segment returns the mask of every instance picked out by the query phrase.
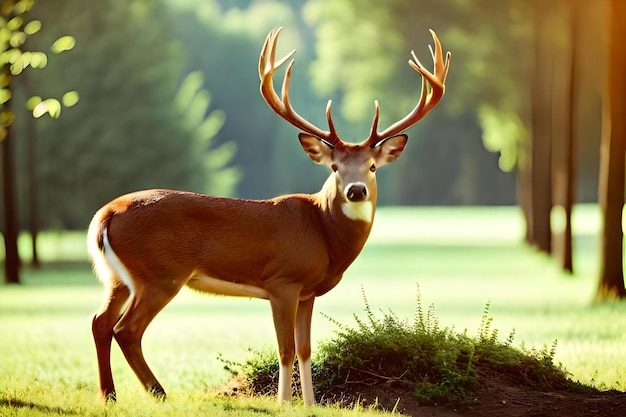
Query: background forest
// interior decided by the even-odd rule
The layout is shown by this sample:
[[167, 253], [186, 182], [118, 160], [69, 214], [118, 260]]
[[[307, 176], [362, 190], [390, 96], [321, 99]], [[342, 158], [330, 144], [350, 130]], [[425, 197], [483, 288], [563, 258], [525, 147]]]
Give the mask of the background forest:
[[329, 0], [284, 1], [268, 0], [109, 0], [87, 5], [79, 0], [54, 1], [12, 0], [1, 3], [2, 74], [0, 131], [3, 173], [3, 226], [8, 281], [17, 281], [19, 230], [31, 230], [34, 265], [37, 230], [83, 230], [96, 209], [120, 194], [147, 188], [176, 188], [224, 196], [267, 198], [286, 193], [317, 191], [328, 173], [311, 165], [296, 140], [297, 132], [269, 110], [258, 92], [257, 58], [264, 38], [271, 28], [285, 27], [278, 54], [298, 49], [291, 93], [296, 110], [316, 125], [325, 126], [325, 101], [333, 98], [337, 130], [344, 140], [361, 141], [369, 131], [376, 99], [381, 103], [381, 126], [391, 124], [409, 112], [418, 100], [420, 77], [406, 64], [411, 50], [428, 63], [429, 28], [435, 28], [445, 48], [454, 54], [445, 99], [430, 116], [407, 132], [411, 142], [400, 161], [379, 175], [380, 205], [519, 205], [525, 224], [525, 241], [543, 252], [555, 254], [564, 270], [572, 272], [572, 206], [577, 202], [599, 202], [602, 218], [599, 298], [624, 297], [622, 212], [624, 201], [625, 100], [623, 38], [626, 3], [615, 0], [425, 0], [421, 1]]
[[[322, 299], [316, 306], [351, 319], [359, 290], [373, 288], [371, 301], [415, 311], [403, 300], [415, 283], [446, 312], [448, 322], [460, 328], [491, 299], [495, 310], [526, 341], [541, 344], [558, 338], [561, 358], [581, 380], [624, 391], [625, 371], [623, 248], [626, 140], [626, 0], [615, 0], [23, 0], [0, 0], [0, 234], [0, 259], [7, 285], [0, 285], [1, 370], [9, 391], [0, 392], [0, 407], [34, 409], [33, 404], [76, 412], [75, 388], [79, 387], [82, 403], [93, 398], [92, 344], [86, 320], [102, 297], [84, 251], [86, 228], [96, 209], [122, 194], [145, 188], [173, 188], [231, 197], [268, 198], [287, 193], [316, 193], [330, 172], [311, 163], [297, 140], [298, 131], [272, 112], [259, 94], [258, 56], [270, 29], [283, 26], [277, 53], [280, 57], [297, 48], [289, 96], [298, 114], [326, 129], [325, 104], [333, 99], [333, 119], [342, 140], [358, 142], [368, 135], [374, 114], [374, 99], [381, 104], [381, 129], [404, 117], [418, 102], [422, 80], [407, 64], [411, 50], [430, 69], [431, 28], [452, 55], [444, 99], [421, 123], [407, 130], [409, 142], [400, 159], [377, 172], [380, 205], [371, 238], [339, 290]], [[189, 291], [165, 324], [154, 332], [165, 366], [182, 369], [178, 390], [183, 393], [190, 382], [205, 402], [206, 375], [218, 375], [201, 366], [210, 350], [245, 348], [272, 333], [256, 323], [266, 315], [249, 304], [242, 309], [230, 299], [202, 301]], [[207, 339], [205, 313], [218, 310], [223, 329]], [[231, 345], [221, 343], [245, 326], [259, 332], [260, 339], [243, 331]], [[193, 345], [200, 346], [198, 359], [177, 353]], [[67, 340], [79, 340], [68, 357]], [[273, 81], [280, 85], [281, 69]]]
[[[15, 79], [13, 96], [15, 157], [20, 213], [26, 213], [29, 205], [29, 174], [39, 183], [36, 202], [42, 228], [84, 229], [94, 210], [117, 195], [142, 188], [164, 187], [251, 198], [266, 198], [287, 192], [316, 192], [328, 173], [310, 163], [295, 139], [297, 132], [269, 110], [258, 92], [257, 59], [264, 37], [271, 28], [285, 26], [279, 53], [297, 48], [291, 95], [298, 112], [323, 127], [325, 102], [333, 98], [337, 128], [345, 140], [361, 141], [371, 125], [374, 98], [381, 102], [381, 126], [403, 117], [417, 101], [421, 79], [405, 64], [412, 48], [423, 62], [429, 62], [430, 27], [436, 30], [445, 48], [454, 54], [445, 98], [437, 110], [409, 132], [410, 143], [401, 161], [380, 173], [380, 205], [475, 205], [516, 204], [517, 196], [516, 168], [521, 144], [531, 133], [531, 99], [538, 86], [533, 81], [536, 16], [532, 3], [524, 0], [425, 0], [421, 1], [327, 0], [276, 1], [222, 0], [149, 0], [84, 2], [79, 0], [36, 1], [27, 18], [42, 20], [43, 30], [28, 39], [30, 49], [45, 50], [59, 36], [70, 35], [77, 39], [74, 49], [49, 57], [47, 68], [25, 72]], [[603, 1], [584, 2], [584, 36], [579, 65], [581, 76], [576, 121], [578, 148], [577, 201], [596, 201], [601, 109], [601, 78], [592, 75], [602, 70]], [[555, 83], [566, 70], [571, 47], [569, 32], [570, 12], [560, 1], [545, 5], [551, 28]], [[32, 94], [60, 98], [66, 91], [76, 91], [81, 98], [76, 105], [63, 109], [59, 119], [33, 119], [23, 104]], [[28, 135], [30, 123], [34, 125], [36, 153], [34, 172]], [[21, 226], [26, 229], [29, 216], [21, 215]]]

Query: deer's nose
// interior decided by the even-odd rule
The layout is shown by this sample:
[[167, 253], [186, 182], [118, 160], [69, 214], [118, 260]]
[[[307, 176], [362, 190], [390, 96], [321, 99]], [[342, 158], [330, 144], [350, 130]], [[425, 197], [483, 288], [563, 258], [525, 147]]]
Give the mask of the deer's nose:
[[355, 183], [351, 183], [346, 186], [345, 193], [346, 198], [351, 202], [360, 202], [366, 200], [368, 192], [365, 184], [360, 182]]

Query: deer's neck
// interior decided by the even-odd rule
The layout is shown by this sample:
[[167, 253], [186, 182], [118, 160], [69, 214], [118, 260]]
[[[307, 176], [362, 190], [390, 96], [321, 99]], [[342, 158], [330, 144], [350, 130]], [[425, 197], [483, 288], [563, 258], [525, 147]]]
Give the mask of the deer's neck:
[[331, 175], [316, 196], [321, 209], [321, 217], [327, 237], [327, 244], [331, 258], [334, 262], [338, 273], [343, 273], [361, 251], [370, 233], [374, 218], [376, 206], [376, 189], [375, 185], [368, 187], [369, 197], [366, 201], [355, 203], [348, 201], [338, 187], [335, 175]]

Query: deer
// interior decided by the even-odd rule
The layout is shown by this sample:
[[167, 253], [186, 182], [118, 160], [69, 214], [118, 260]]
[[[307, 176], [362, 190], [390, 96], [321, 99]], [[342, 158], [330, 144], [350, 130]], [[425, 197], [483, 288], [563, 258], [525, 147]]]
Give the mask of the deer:
[[[94, 271], [105, 290], [103, 302], [91, 320], [98, 364], [99, 398], [105, 402], [117, 400], [110, 360], [113, 337], [145, 390], [156, 398], [165, 399], [166, 392], [147, 364], [142, 351], [142, 337], [149, 324], [184, 286], [203, 293], [269, 300], [278, 348], [279, 370], [278, 403], [292, 400], [292, 375], [296, 356], [300, 373], [302, 400], [306, 406], [315, 404], [311, 367], [311, 326], [314, 301], [337, 285], [345, 272], [362, 250], [370, 233], [375, 215], [377, 196], [376, 169], [397, 160], [409, 139], [403, 132], [430, 112], [443, 97], [450, 60], [450, 52], [443, 58], [442, 47], [434, 31], [430, 30], [435, 47], [429, 47], [435, 65], [432, 74], [423, 66], [412, 51], [409, 65], [422, 76], [421, 94], [417, 105], [403, 118], [382, 131], [378, 131], [380, 105], [375, 100], [375, 113], [368, 138], [357, 144], [342, 141], [335, 130], [331, 114], [331, 99], [327, 103], [326, 116], [329, 130], [324, 130], [307, 121], [294, 110], [289, 99], [289, 86], [295, 49], [276, 63], [276, 49], [281, 27], [267, 34], [259, 59], [260, 92], [265, 101], [276, 114], [299, 130], [299, 143], [311, 160], [330, 169], [330, 175], [318, 193], [284, 195], [265, 200], [228, 198], [174, 190], [156, 189], [135, 192], [115, 198], [96, 212], [88, 228], [87, 245]], [[273, 85], [273, 75], [288, 59], [280, 98]]]

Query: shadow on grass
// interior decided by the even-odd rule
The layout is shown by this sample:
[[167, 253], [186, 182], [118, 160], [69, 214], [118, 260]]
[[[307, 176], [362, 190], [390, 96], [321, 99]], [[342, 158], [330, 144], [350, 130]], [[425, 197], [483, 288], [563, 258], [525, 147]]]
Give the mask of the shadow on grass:
[[78, 415], [79, 413], [73, 410], [67, 410], [63, 408], [59, 407], [52, 407], [31, 402], [24, 401], [17, 399], [10, 399], [2, 398], [0, 401], [0, 406], [6, 406], [18, 409], [27, 409], [36, 411], [47, 414], [68, 415]]
[[268, 409], [260, 407], [250, 406], [237, 406], [230, 404], [225, 406], [224, 405], [224, 410], [230, 412], [241, 412], [239, 411], [247, 412], [251, 412], [259, 414], [264, 414], [269, 415], [274, 414], [274, 412]]

